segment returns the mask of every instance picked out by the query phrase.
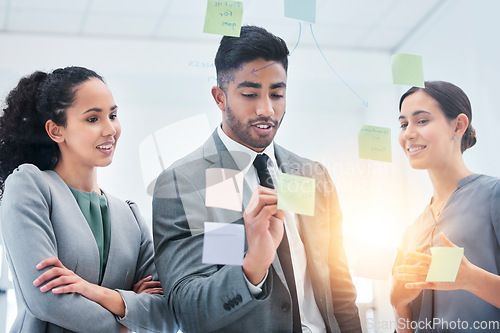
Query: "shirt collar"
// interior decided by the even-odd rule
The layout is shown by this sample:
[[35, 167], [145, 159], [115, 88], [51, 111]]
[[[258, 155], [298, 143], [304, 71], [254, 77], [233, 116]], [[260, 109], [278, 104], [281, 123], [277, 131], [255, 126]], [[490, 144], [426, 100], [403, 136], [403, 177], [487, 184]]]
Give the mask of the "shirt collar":
[[[243, 145], [235, 141], [227, 136], [222, 129], [222, 124], [217, 127], [217, 132], [221, 140], [231, 155], [235, 162], [238, 167], [238, 169], [244, 171], [245, 175], [247, 173], [255, 158], [258, 153]], [[268, 165], [271, 161], [271, 166], [277, 168], [277, 163], [275, 155], [274, 146], [273, 142], [267, 146], [262, 153], [265, 153], [269, 158]], [[242, 152], [246, 154], [250, 157], [249, 161], [245, 158], [241, 158], [242, 154], [233, 154], [233, 152]]]

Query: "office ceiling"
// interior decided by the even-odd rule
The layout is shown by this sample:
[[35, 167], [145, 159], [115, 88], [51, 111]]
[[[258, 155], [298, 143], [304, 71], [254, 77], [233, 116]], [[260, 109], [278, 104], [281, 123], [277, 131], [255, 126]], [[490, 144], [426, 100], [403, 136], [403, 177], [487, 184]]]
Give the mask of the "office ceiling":
[[[203, 25], [206, 8], [206, 0], [145, 0], [141, 1], [129, 0], [0, 0], [0, 33], [59, 35], [106, 38], [126, 38], [160, 40], [176, 39], [197, 42], [219, 40], [220, 36], [203, 34]], [[316, 39], [320, 41], [323, 48], [390, 51], [397, 47], [403, 39], [424, 24], [429, 15], [443, 5], [446, 0], [317, 0], [316, 23], [312, 25]], [[299, 20], [284, 17], [284, 0], [244, 0], [243, 24], [253, 24], [262, 26], [283, 37], [290, 45], [299, 39]], [[301, 21], [302, 43], [312, 43], [309, 23]]]

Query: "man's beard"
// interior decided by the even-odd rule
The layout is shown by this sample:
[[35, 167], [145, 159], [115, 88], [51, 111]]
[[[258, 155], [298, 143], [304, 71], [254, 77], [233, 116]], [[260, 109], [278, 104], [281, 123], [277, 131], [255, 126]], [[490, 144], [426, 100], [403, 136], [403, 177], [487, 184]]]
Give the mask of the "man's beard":
[[[243, 143], [248, 146], [259, 149], [266, 148], [273, 140], [277, 130], [279, 127], [281, 122], [276, 121], [271, 117], [258, 117], [255, 119], [248, 121], [246, 124], [239, 121], [234, 115], [228, 104], [226, 104], [225, 113], [226, 118], [226, 122], [228, 126], [237, 138]], [[253, 123], [260, 122], [258, 121], [272, 122], [275, 128], [275, 132], [270, 136], [263, 137], [259, 136], [256, 138], [251, 135], [251, 127]]]

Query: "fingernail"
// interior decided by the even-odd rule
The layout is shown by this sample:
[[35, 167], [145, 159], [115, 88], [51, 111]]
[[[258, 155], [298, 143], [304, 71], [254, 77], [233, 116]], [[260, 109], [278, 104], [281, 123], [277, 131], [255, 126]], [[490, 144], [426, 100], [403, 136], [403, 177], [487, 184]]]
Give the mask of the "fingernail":
[[53, 293], [58, 293], [59, 292], [59, 288], [55, 288], [51, 291], [53, 291]]
[[37, 279], [36, 278], [33, 282], [34, 285], [37, 286], [40, 284], [39, 280]]
[[41, 263], [37, 264], [36, 267], [37, 269], [41, 269], [42, 267]]
[[47, 287], [46, 286], [42, 286], [40, 289], [41, 292], [46, 292], [47, 291]]

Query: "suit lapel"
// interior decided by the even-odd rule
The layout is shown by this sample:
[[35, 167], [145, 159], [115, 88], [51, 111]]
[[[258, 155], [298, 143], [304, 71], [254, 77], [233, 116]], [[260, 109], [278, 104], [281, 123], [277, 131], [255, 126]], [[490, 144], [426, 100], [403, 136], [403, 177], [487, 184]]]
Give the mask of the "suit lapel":
[[[97, 284], [99, 279], [99, 268], [100, 270], [99, 261], [100, 259], [98, 247], [94, 237], [92, 231], [75, 198], [71, 192], [68, 186], [60, 176], [55, 171], [46, 171], [50, 178], [54, 181], [58, 188], [57, 192], [64, 193], [64, 197], [67, 198], [67, 202], [65, 203], [68, 219], [71, 219], [70, 225], [71, 224], [75, 234], [80, 241], [88, 242], [88, 244], [92, 244], [92, 259], [93, 265], [89, 267], [82, 267], [75, 263], [75, 267], [67, 267], [70, 269], [74, 270], [75, 273], [91, 283]], [[63, 264], [68, 265], [68, 263], [64, 263]]]
[[[249, 160], [248, 155], [242, 152], [234, 152], [230, 153], [225, 146], [217, 133], [216, 129], [204, 145], [203, 150], [204, 158], [212, 164], [209, 168], [225, 168], [227, 169], [240, 170], [234, 159], [233, 155], [242, 160], [244, 165], [247, 160]], [[246, 208], [250, 200], [252, 194], [252, 190], [246, 180], [243, 181], [243, 189], [242, 212], [226, 210], [224, 214], [225, 218], [224, 221], [236, 221], [242, 219], [242, 213]]]

